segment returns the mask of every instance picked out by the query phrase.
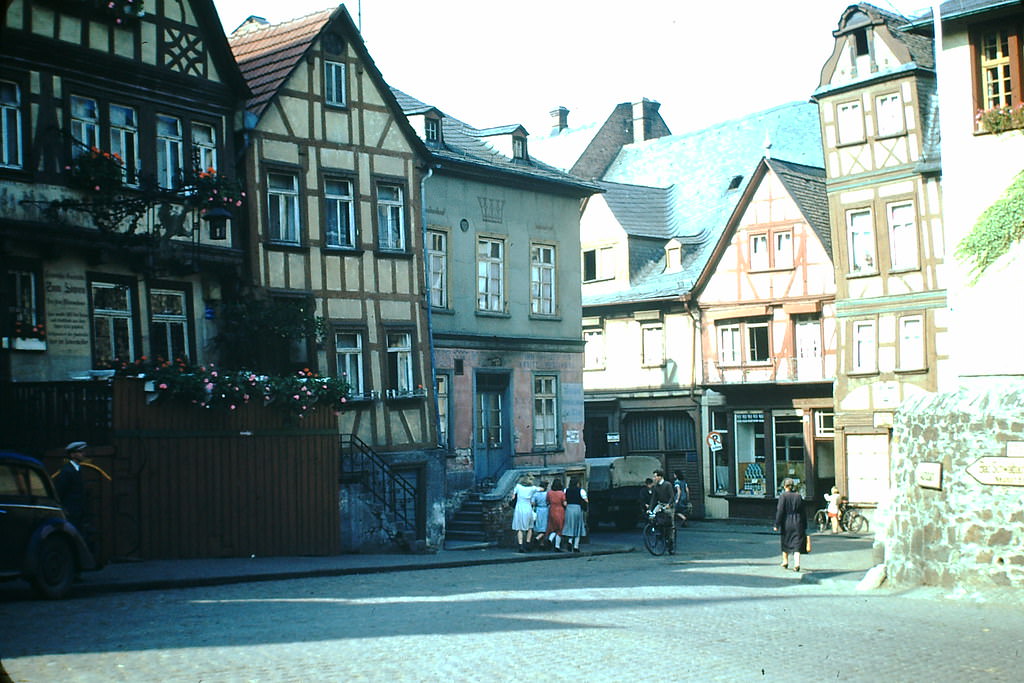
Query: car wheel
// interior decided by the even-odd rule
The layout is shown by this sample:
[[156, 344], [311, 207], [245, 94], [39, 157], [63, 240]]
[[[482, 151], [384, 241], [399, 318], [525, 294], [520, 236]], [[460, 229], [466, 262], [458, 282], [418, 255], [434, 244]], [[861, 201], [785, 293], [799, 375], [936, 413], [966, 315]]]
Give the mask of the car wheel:
[[75, 562], [72, 548], [66, 539], [58, 535], [51, 535], [42, 542], [39, 548], [37, 572], [32, 578], [32, 585], [38, 595], [43, 598], [50, 599], [58, 599], [64, 597], [70, 590], [75, 578]]

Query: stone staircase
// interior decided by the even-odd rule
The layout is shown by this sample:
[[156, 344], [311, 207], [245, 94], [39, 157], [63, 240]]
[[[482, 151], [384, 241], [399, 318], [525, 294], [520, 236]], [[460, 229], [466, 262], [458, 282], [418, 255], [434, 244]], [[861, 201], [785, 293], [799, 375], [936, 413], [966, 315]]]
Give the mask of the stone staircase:
[[470, 492], [446, 526], [446, 540], [461, 543], [483, 543], [488, 541], [485, 531], [483, 513], [483, 505], [479, 492]]

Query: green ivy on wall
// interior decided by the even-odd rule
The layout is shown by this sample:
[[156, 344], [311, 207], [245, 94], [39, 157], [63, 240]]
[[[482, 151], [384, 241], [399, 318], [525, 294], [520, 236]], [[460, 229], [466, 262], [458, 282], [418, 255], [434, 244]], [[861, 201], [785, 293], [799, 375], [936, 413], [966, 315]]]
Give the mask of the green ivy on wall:
[[981, 215], [970, 233], [963, 238], [956, 248], [956, 254], [961, 260], [972, 262], [971, 273], [972, 277], [971, 284], [976, 284], [987, 269], [1010, 250], [1013, 244], [1024, 239], [1024, 170], [1015, 178], [1002, 197], [985, 210]]

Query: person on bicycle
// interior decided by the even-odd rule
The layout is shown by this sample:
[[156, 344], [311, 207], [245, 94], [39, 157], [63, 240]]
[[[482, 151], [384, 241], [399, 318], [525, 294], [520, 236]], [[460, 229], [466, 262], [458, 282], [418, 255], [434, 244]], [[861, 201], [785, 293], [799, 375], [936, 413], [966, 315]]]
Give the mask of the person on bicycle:
[[839, 520], [841, 496], [838, 488], [833, 486], [830, 493], [824, 495], [827, 505], [827, 514], [831, 525], [832, 533], [837, 534], [839, 530], [840, 518]]
[[651, 508], [656, 509], [660, 504], [665, 512], [658, 514], [658, 521], [667, 527], [666, 534], [669, 554], [675, 554], [675, 520], [673, 512], [673, 506], [675, 498], [675, 492], [672, 485], [664, 479], [664, 470], [658, 469], [653, 472], [654, 484], [651, 497]]

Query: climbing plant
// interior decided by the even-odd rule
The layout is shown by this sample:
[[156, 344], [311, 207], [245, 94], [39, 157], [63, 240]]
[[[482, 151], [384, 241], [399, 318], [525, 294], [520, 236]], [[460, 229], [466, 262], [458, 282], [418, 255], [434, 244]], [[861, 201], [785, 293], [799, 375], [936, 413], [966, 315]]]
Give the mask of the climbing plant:
[[1015, 178], [1002, 197], [984, 211], [972, 229], [957, 246], [956, 255], [962, 260], [971, 262], [972, 284], [976, 283], [988, 268], [1009, 251], [1013, 244], [1024, 239], [1024, 170]]

